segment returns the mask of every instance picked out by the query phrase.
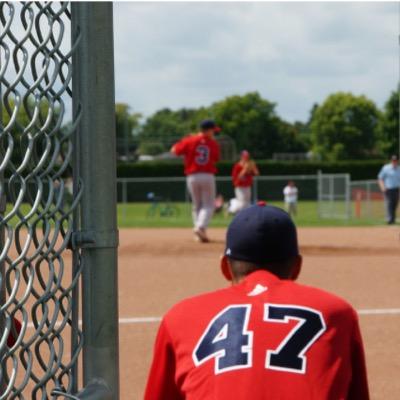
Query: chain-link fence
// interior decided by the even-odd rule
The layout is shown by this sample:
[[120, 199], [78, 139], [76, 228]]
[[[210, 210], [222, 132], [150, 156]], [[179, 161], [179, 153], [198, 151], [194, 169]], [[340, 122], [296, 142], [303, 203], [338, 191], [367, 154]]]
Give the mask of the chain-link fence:
[[[117, 182], [118, 196], [118, 201], [121, 205], [121, 223], [128, 225], [145, 222], [147, 218], [155, 213], [164, 217], [164, 221], [169, 218], [171, 223], [186, 221], [191, 214], [189, 202], [190, 196], [187, 190], [185, 177], [143, 177], [141, 178], [118, 178]], [[253, 202], [260, 200], [282, 204], [284, 199], [283, 190], [289, 181], [294, 181], [298, 189], [299, 201], [311, 203], [310, 209], [315, 208], [315, 215], [317, 211], [318, 187], [317, 175], [299, 175], [283, 176], [259, 176], [254, 178], [252, 190], [252, 198]], [[227, 211], [229, 201], [235, 197], [231, 176], [216, 176], [216, 182], [217, 194], [216, 207], [219, 207], [218, 203], [222, 200]]]
[[[351, 182], [349, 174], [326, 174], [320, 173], [315, 175], [259, 176], [254, 179], [252, 189], [252, 198], [253, 202], [260, 200], [282, 204], [284, 198], [283, 189], [289, 181], [294, 181], [298, 189], [300, 202], [306, 202], [309, 210], [315, 210], [315, 216], [324, 219], [343, 219], [357, 218], [368, 220], [383, 220], [384, 207], [382, 203], [383, 197], [379, 190], [376, 181], [355, 181]], [[121, 222], [130, 225], [138, 222], [143, 223], [145, 217], [157, 206], [161, 216], [169, 217], [178, 224], [178, 219], [185, 220], [190, 214], [190, 198], [186, 185], [186, 179], [182, 177], [144, 177], [142, 178], [118, 178], [117, 182], [118, 194], [118, 201], [121, 205]], [[216, 176], [217, 194], [222, 196], [226, 204], [235, 196], [231, 176]], [[180, 205], [170, 203], [185, 203]]]
[[[365, 221], [384, 221], [385, 208], [383, 195], [376, 180], [350, 181], [350, 174], [326, 174], [320, 173], [315, 175], [259, 176], [254, 179], [252, 189], [252, 198], [253, 202], [260, 200], [283, 203], [283, 189], [289, 180], [294, 181], [298, 189], [300, 202], [315, 203], [315, 211], [321, 219], [361, 219]], [[144, 217], [151, 207], [155, 200], [168, 207], [168, 203], [187, 203], [179, 212], [171, 212], [171, 218], [190, 216], [190, 198], [184, 177], [144, 177], [142, 178], [117, 178], [118, 200], [122, 209], [121, 217], [123, 224], [128, 216], [128, 204], [132, 203], [135, 209], [131, 216]], [[235, 196], [231, 176], [216, 176], [217, 194], [222, 196], [226, 203]], [[147, 209], [145, 205], [136, 207], [133, 203], [148, 203]], [[171, 211], [177, 207], [172, 205]]]
[[319, 172], [318, 177], [318, 213], [320, 218], [343, 219], [351, 219], [350, 179], [350, 174], [327, 174]]
[[[97, 85], [87, 75], [99, 73], [113, 85], [113, 71], [103, 63], [96, 69], [85, 57], [100, 56], [100, 45], [105, 47], [104, 57], [112, 64], [112, 9], [110, 5], [84, 3], [72, 5], [68, 2], [22, 3], [0, 2], [0, 49], [1, 53], [0, 76], [1, 91], [0, 146], [0, 195], [1, 199], [0, 222], [0, 383], [0, 399], [38, 399], [73, 398], [82, 384], [86, 385], [92, 380], [113, 375], [114, 382], [109, 382], [110, 390], [117, 396], [115, 345], [108, 346], [111, 340], [118, 340], [114, 317], [110, 319], [113, 339], [102, 340], [104, 358], [108, 358], [112, 372], [99, 373], [90, 363], [99, 363], [93, 352], [97, 349], [97, 342], [92, 339], [90, 329], [85, 328], [90, 322], [87, 303], [97, 300], [93, 292], [90, 299], [84, 293], [90, 288], [90, 260], [99, 248], [108, 248], [115, 253], [115, 243], [107, 243], [107, 237], [97, 240], [96, 226], [90, 226], [87, 203], [99, 177], [94, 174], [92, 183], [87, 180], [88, 169], [83, 162], [78, 149], [93, 163], [103, 172], [101, 150], [97, 148], [94, 158], [83, 138], [89, 136], [87, 124], [91, 107], [99, 107], [100, 123], [108, 129], [115, 124], [113, 91], [106, 93], [110, 100], [103, 106], [104, 93], [99, 90], [92, 99], [86, 100], [86, 87]], [[79, 283], [83, 275], [83, 329], [79, 326]], [[99, 138], [104, 141], [114, 134], [113, 128], [101, 136], [104, 129], [99, 128]], [[81, 352], [87, 355], [83, 360], [83, 383], [78, 368]], [[106, 173], [103, 179], [109, 186], [112, 181]], [[114, 315], [118, 316], [115, 302], [111, 301]], [[78, 398], [91, 398], [86, 390]], [[102, 268], [100, 263], [99, 281], [101, 286]], [[105, 323], [97, 313], [97, 323]], [[112, 196], [107, 207], [112, 208]], [[106, 167], [115, 167], [111, 162]]]
[[[117, 182], [118, 192], [118, 203], [124, 203], [147, 202], [152, 194], [166, 201], [177, 202], [188, 202], [190, 199], [187, 191], [186, 180], [184, 177], [149, 177], [147, 178], [118, 178]], [[290, 180], [294, 181], [299, 190], [299, 195], [302, 200], [316, 201], [318, 192], [317, 185], [317, 175], [295, 175], [291, 176], [259, 176], [254, 179], [252, 190], [254, 201], [261, 199], [271, 201], [283, 201], [283, 189]], [[217, 193], [223, 196], [226, 201], [234, 197], [234, 189], [232, 183], [232, 178], [228, 176], [216, 176]]]
[[[1, 184], [1, 194], [8, 205], [1, 218], [1, 228], [3, 232], [1, 257], [3, 293], [1, 312], [3, 326], [0, 350], [2, 355], [1, 374], [1, 399], [27, 398], [38, 399], [48, 398], [53, 390], [76, 392], [75, 365], [82, 346], [82, 334], [73, 315], [73, 291], [77, 284], [81, 271], [81, 265], [78, 261], [73, 270], [71, 256], [66, 254], [73, 230], [72, 216], [79, 202], [80, 192], [66, 201], [67, 183], [72, 177], [71, 167], [73, 124], [67, 126], [66, 122], [71, 120], [71, 84], [72, 70], [70, 26], [71, 15], [68, 3], [0, 3], [1, 37], [1, 71], [2, 109], [0, 144], [1, 172], [7, 179], [7, 185]], [[72, 331], [76, 337], [75, 346], [69, 346]], [[17, 321], [21, 322], [21, 329], [13, 331], [18, 325]], [[7, 338], [11, 335], [12, 339], [7, 347]]]
[[361, 219], [375, 220], [384, 221], [385, 215], [384, 195], [381, 191], [377, 180], [365, 180], [361, 181], [352, 181], [350, 185], [351, 197], [353, 209], [352, 214], [354, 218]]

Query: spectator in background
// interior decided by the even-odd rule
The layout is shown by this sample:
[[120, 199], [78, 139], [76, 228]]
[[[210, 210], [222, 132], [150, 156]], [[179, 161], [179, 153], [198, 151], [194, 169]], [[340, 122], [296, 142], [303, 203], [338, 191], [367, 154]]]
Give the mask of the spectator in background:
[[251, 159], [249, 151], [243, 150], [241, 153], [241, 157], [239, 161], [233, 166], [232, 173], [232, 179], [235, 190], [235, 194], [237, 202], [237, 208], [236, 212], [237, 212], [251, 205], [251, 189], [253, 182], [253, 177], [259, 175], [259, 171], [255, 162]]
[[290, 180], [284, 189], [283, 192], [284, 196], [284, 200], [287, 212], [292, 216], [296, 216], [297, 214], [298, 189], [295, 184], [294, 181]]
[[400, 168], [398, 164], [398, 156], [394, 155], [391, 158], [391, 162], [383, 166], [381, 170], [378, 175], [378, 182], [381, 190], [385, 197], [387, 224], [394, 224], [396, 221], [396, 210], [398, 205], [399, 199], [400, 177]]

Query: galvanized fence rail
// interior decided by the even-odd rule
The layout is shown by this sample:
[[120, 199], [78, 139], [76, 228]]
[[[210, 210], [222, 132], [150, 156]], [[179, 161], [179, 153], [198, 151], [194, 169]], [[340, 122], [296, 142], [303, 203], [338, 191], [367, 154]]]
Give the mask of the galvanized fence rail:
[[[53, 399], [57, 398], [102, 399], [118, 399], [118, 320], [116, 284], [116, 258], [115, 175], [115, 158], [109, 151], [110, 146], [115, 146], [113, 84], [112, 4], [108, 3], [74, 3], [32, 2], [22, 3], [0, 2], [0, 87], [1, 91], [0, 150], [0, 399]], [[80, 283], [82, 276], [83, 312], [83, 331], [78, 324], [80, 310]], [[77, 367], [83, 352], [83, 381]], [[67, 186], [72, 184], [74, 188], [72, 197]], [[96, 196], [100, 191], [110, 195]], [[94, 287], [94, 279], [98, 287], [98, 293]], [[83, 384], [85, 389], [77, 394]]]
[[[181, 202], [189, 202], [189, 196], [186, 185], [186, 177], [145, 177], [117, 178], [118, 196], [118, 202], [123, 204], [147, 201], [147, 194], [152, 193], [167, 200]], [[293, 180], [299, 186], [301, 198], [309, 200], [317, 200], [317, 175], [291, 175], [259, 176], [254, 178], [252, 189], [253, 200], [264, 199], [283, 200], [283, 189], [289, 180]], [[216, 176], [217, 193], [223, 194], [226, 199], [234, 197], [234, 192], [232, 184], [232, 178], [229, 176]]]
[[[294, 181], [299, 189], [299, 201], [316, 201], [319, 218], [325, 219], [343, 219], [360, 218], [382, 220], [384, 209], [382, 204], [383, 196], [380, 192], [376, 180], [358, 181], [351, 181], [349, 174], [326, 174], [321, 172], [317, 174], [299, 175], [258, 176], [254, 179], [252, 189], [253, 202], [258, 200], [277, 201], [283, 201], [283, 189], [289, 180]], [[147, 177], [117, 178], [118, 201], [121, 205], [123, 218], [128, 216], [127, 204], [132, 203], [141, 203], [151, 201], [149, 195], [157, 197], [160, 201], [189, 203], [190, 198], [186, 185], [186, 178], [182, 177]], [[216, 176], [217, 193], [222, 195], [226, 201], [234, 197], [234, 191], [231, 176]], [[360, 197], [360, 189], [362, 193], [362, 198], [358, 199], [357, 192]]]

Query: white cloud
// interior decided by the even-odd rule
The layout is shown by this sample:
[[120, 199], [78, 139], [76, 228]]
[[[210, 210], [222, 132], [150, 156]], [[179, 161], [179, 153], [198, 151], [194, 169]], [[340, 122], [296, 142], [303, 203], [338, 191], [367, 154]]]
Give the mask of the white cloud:
[[381, 106], [395, 87], [398, 80], [398, 5], [393, 3], [247, 3], [114, 3], [116, 82], [116, 99], [130, 104], [136, 110], [149, 114], [162, 107], [195, 107], [209, 104], [228, 95], [257, 90], [268, 99], [277, 103], [279, 115], [289, 120], [306, 119], [313, 103], [322, 101], [327, 94], [340, 90], [366, 94]]

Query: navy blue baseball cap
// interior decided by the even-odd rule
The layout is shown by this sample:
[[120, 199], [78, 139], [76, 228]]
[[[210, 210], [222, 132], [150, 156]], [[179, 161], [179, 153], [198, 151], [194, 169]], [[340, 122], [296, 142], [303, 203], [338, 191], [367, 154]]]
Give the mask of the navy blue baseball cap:
[[203, 130], [213, 129], [216, 132], [218, 132], [222, 129], [214, 122], [216, 121], [209, 119], [205, 119], [207, 120], [203, 120], [200, 124], [200, 128]]
[[260, 265], [264, 265], [270, 262], [284, 262], [294, 257], [299, 255], [299, 252], [296, 227], [288, 213], [277, 207], [266, 205], [263, 201], [255, 205], [247, 208], [241, 211], [233, 220], [229, 226], [227, 231], [225, 255], [236, 260], [245, 261]]

